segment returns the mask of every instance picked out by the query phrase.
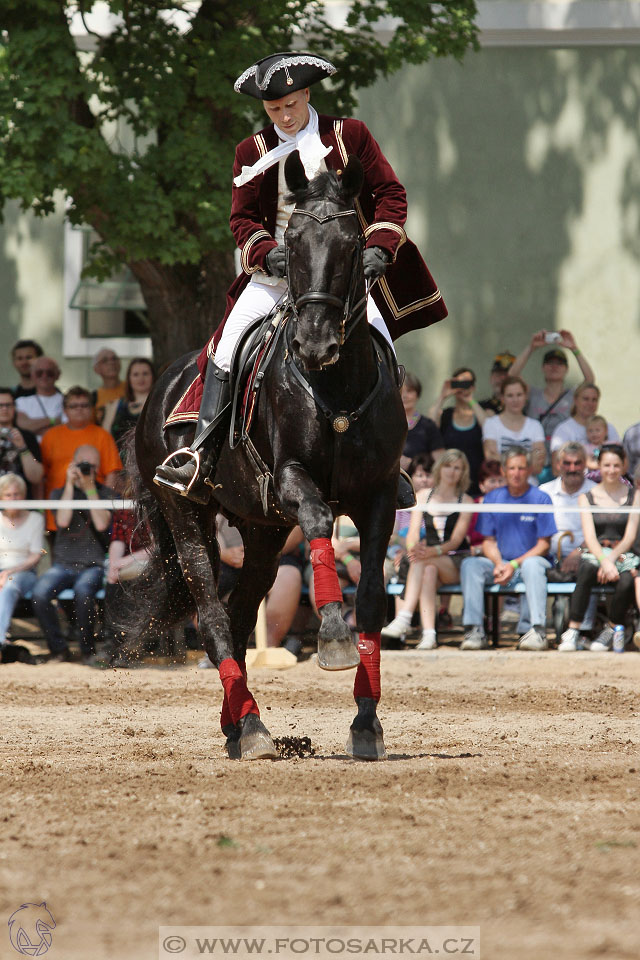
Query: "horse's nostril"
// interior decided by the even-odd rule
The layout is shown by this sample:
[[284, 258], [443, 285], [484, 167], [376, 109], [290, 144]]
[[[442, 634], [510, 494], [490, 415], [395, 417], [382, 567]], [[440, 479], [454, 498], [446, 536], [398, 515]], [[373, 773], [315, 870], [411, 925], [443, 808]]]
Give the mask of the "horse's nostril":
[[333, 343], [328, 346], [327, 352], [330, 357], [334, 357], [337, 354], [338, 350], [338, 345], [337, 343]]
[[300, 344], [296, 337], [292, 341], [292, 347], [296, 354], [298, 354], [300, 349]]

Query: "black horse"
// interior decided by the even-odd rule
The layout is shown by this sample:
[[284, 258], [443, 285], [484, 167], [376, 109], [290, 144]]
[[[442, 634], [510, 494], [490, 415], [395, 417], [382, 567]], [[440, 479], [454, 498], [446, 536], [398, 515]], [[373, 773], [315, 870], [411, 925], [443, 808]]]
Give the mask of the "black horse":
[[[156, 383], [138, 423], [135, 448], [144, 504], [155, 543], [154, 558], [147, 567], [148, 598], [153, 597], [153, 621], [165, 625], [197, 610], [200, 633], [209, 657], [219, 669], [225, 693], [221, 721], [229, 755], [236, 758], [274, 757], [276, 751], [246, 684], [245, 653], [260, 603], [275, 579], [281, 550], [292, 527], [298, 522], [312, 549], [316, 595], [321, 617], [318, 641], [318, 663], [326, 669], [357, 668], [354, 694], [359, 710], [350, 730], [347, 751], [355, 757], [375, 759], [384, 756], [382, 730], [375, 711], [379, 695], [380, 632], [387, 609], [382, 567], [394, 520], [400, 458], [406, 435], [406, 421], [399, 393], [396, 366], [372, 336], [366, 317], [366, 294], [362, 263], [363, 242], [354, 201], [362, 185], [363, 171], [357, 158], [351, 158], [341, 178], [329, 171], [308, 182], [296, 152], [287, 159], [286, 176], [295, 204], [286, 233], [290, 307], [263, 378], [251, 430], [252, 456], [245, 443], [223, 448], [215, 474], [211, 503], [204, 507], [153, 484], [154, 469], [169, 453], [191, 442], [193, 430], [189, 425], [163, 428], [167, 417], [197, 375], [195, 353], [177, 360]], [[335, 516], [348, 515], [360, 531], [362, 572], [356, 599], [359, 635], [357, 646], [341, 615], [341, 597], [330, 540]], [[216, 595], [219, 560], [215, 518], [219, 509], [239, 528], [244, 542], [244, 564], [226, 610]], [[256, 456], [264, 469], [269, 489], [256, 481]]]

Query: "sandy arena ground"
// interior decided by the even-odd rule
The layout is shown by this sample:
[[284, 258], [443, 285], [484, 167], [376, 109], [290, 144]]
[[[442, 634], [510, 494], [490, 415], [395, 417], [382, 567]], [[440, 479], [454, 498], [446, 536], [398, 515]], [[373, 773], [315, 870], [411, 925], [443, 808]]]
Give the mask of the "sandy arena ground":
[[18, 956], [9, 943], [6, 920], [22, 903], [46, 901], [57, 923], [48, 959], [60, 960], [149, 960], [158, 956], [159, 925], [279, 924], [480, 925], [482, 960], [619, 960], [640, 957], [639, 654], [525, 654], [506, 649], [467, 654], [446, 646], [433, 653], [384, 652], [381, 708], [389, 761], [376, 764], [353, 763], [342, 752], [353, 712], [352, 674], [325, 674], [311, 660], [283, 672], [251, 671], [250, 681], [272, 736], [311, 736], [316, 757], [246, 763], [227, 761], [218, 725], [220, 690], [217, 672], [196, 670], [194, 656], [182, 667], [152, 666], [130, 671], [99, 671], [72, 664], [12, 665], [0, 668], [2, 754], [0, 956]]

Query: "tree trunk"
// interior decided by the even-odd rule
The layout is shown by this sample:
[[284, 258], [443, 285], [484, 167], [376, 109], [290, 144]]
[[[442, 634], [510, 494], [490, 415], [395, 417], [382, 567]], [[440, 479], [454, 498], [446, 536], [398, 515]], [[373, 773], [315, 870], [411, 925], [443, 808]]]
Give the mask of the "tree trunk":
[[167, 266], [150, 261], [139, 261], [129, 265], [140, 285], [147, 307], [154, 362], [158, 372], [182, 355], [205, 345], [222, 319], [226, 306], [225, 294], [234, 277], [233, 252], [218, 253], [195, 265], [186, 264]]

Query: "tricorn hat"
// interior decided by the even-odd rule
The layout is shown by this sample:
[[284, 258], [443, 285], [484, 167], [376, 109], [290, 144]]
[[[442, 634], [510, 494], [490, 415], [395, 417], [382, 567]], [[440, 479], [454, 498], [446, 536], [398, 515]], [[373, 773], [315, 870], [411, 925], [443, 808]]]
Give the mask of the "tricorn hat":
[[293, 92], [307, 87], [337, 72], [337, 68], [327, 60], [314, 54], [300, 52], [298, 53], [277, 53], [262, 59], [244, 71], [234, 84], [234, 91], [247, 94], [261, 100], [277, 100]]

